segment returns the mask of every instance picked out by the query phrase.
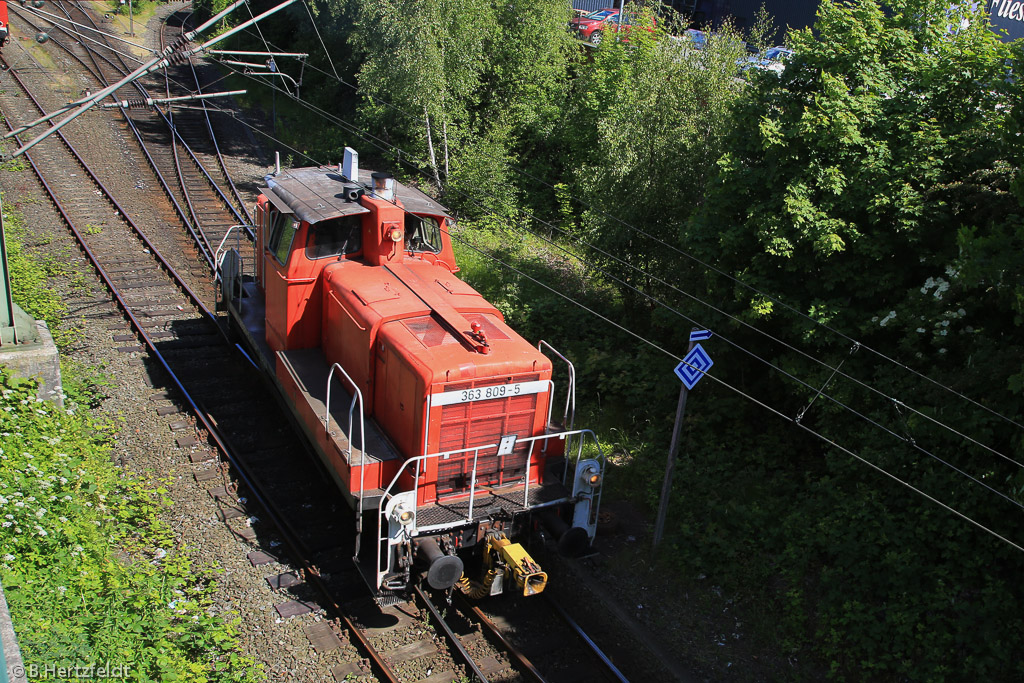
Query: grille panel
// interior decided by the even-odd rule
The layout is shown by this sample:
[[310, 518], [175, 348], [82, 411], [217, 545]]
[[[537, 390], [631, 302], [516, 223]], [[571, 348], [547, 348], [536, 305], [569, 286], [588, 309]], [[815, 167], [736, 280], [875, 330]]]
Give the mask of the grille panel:
[[[520, 438], [533, 436], [533, 425], [539, 397], [547, 394], [524, 395], [441, 406], [439, 451], [448, 452], [490, 444], [497, 444], [503, 436], [513, 434]], [[512, 453], [499, 458], [495, 447], [479, 451], [477, 463], [477, 486], [497, 486], [510, 484], [524, 479], [529, 449], [528, 444], [517, 444]], [[437, 492], [439, 497], [465, 494], [469, 491], [472, 475], [474, 453], [470, 452], [438, 461]], [[445, 391], [461, 390], [505, 384], [509, 381], [519, 382], [538, 381], [538, 374], [519, 377], [446, 385]]]

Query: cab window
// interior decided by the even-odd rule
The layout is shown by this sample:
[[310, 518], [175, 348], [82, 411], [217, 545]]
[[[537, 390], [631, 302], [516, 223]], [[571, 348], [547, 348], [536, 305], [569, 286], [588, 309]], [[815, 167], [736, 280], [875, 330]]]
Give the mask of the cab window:
[[265, 206], [263, 223], [265, 239], [265, 243], [268, 247], [275, 238], [275, 233], [280, 230], [281, 219], [282, 215], [280, 211], [269, 202]]
[[267, 216], [271, 226], [270, 237], [266, 247], [275, 255], [278, 262], [283, 265], [286, 263], [293, 239], [301, 224], [299, 220], [295, 218], [288, 219], [281, 216], [279, 212], [274, 211]]
[[423, 216], [407, 213], [405, 219], [406, 251], [421, 252], [440, 253], [442, 246], [440, 224], [437, 219], [429, 216]]
[[338, 217], [312, 225], [307, 238], [305, 250], [306, 257], [312, 260], [352, 254], [361, 251], [362, 220], [358, 214]]

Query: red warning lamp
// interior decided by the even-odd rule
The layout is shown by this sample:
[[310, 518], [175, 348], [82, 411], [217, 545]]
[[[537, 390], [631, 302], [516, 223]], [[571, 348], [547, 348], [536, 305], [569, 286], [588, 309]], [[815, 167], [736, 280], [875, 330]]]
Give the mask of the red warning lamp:
[[477, 321], [473, 321], [470, 326], [471, 330], [470, 335], [477, 344], [476, 349], [478, 352], [486, 354], [489, 353], [489, 344], [483, 331], [481, 323]]

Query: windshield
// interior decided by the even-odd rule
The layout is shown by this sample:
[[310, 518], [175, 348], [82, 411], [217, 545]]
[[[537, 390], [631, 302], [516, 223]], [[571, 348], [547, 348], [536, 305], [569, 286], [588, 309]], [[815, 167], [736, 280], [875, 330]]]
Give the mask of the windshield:
[[405, 213], [405, 235], [406, 241], [405, 246], [406, 250], [414, 252], [424, 252], [439, 253], [442, 248], [440, 225], [439, 221], [434, 217]]
[[765, 52], [765, 58], [769, 60], [780, 60], [785, 58], [789, 56], [790, 51], [784, 48], [775, 47], [777, 48], [771, 48]]
[[312, 260], [337, 256], [353, 254], [361, 250], [361, 229], [362, 221], [359, 215], [348, 215], [330, 219], [313, 225], [307, 237], [306, 250], [306, 257]]
[[616, 10], [608, 9], [596, 10], [598, 11], [593, 12], [585, 17], [587, 19], [598, 20], [602, 20], [618, 12]]

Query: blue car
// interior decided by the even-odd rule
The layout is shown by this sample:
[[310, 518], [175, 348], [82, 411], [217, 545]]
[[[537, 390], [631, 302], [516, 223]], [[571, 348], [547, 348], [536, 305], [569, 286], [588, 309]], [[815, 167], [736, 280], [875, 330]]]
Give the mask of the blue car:
[[794, 53], [793, 51], [784, 47], [777, 46], [767, 49], [763, 56], [754, 55], [748, 58], [741, 68], [745, 71], [751, 69], [770, 71], [776, 74], [780, 74], [784, 71], [786, 62], [791, 58]]

